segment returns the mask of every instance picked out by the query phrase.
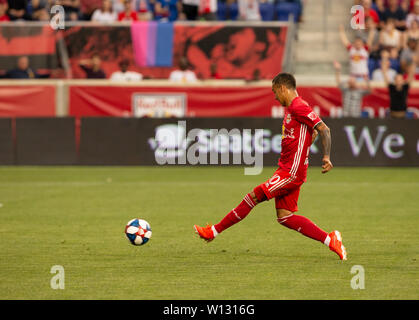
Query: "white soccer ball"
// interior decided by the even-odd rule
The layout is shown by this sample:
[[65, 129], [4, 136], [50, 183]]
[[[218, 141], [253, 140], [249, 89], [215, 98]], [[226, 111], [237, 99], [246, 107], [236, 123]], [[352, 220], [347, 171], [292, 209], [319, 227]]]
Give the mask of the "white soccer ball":
[[146, 244], [150, 239], [152, 235], [152, 231], [149, 223], [143, 219], [139, 219], [135, 218], [137, 219], [133, 219], [128, 222], [125, 228], [125, 233], [128, 239], [131, 243], [131, 244], [139, 246], [142, 245]]

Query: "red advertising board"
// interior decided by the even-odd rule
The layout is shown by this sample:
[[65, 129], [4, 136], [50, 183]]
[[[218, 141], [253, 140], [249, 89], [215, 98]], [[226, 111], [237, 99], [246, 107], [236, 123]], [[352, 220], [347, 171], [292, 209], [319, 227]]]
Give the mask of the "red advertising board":
[[[171, 96], [175, 93], [185, 95], [185, 116], [194, 117], [281, 117], [283, 110], [275, 99], [270, 87], [251, 86], [229, 87], [205, 87], [201, 86], [179, 87], [149, 87], [93, 86], [71, 86], [69, 92], [70, 101], [69, 114], [76, 117], [87, 116], [132, 116], [135, 109], [133, 96], [146, 95]], [[299, 94], [322, 116], [340, 117], [341, 109], [341, 94], [339, 89], [331, 87], [299, 87]], [[368, 112], [375, 117], [383, 117], [389, 105], [389, 98], [387, 88], [375, 88], [369, 96], [365, 97], [363, 104], [363, 110]], [[409, 108], [418, 118], [419, 112], [419, 88], [412, 88], [409, 97]]]
[[56, 113], [55, 99], [56, 89], [55, 85], [28, 85], [22, 86], [16, 85], [0, 86], [0, 117], [54, 117]]

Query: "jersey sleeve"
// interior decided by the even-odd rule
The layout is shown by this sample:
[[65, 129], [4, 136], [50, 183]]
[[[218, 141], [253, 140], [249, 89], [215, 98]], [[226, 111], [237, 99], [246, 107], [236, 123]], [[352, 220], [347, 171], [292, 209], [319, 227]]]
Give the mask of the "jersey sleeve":
[[321, 122], [322, 122], [322, 120], [312, 109], [308, 104], [304, 103], [295, 106], [290, 109], [291, 115], [293, 115], [297, 121], [298, 121], [305, 124], [310, 128], [312, 129]]

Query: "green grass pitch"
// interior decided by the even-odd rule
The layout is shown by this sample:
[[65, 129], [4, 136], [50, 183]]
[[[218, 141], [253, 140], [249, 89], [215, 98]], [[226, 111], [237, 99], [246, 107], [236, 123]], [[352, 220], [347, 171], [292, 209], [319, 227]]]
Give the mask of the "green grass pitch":
[[[254, 187], [271, 176], [275, 168], [266, 168], [260, 176], [244, 176], [243, 168], [223, 167], [1, 167], [0, 172], [0, 299], [419, 299], [419, 169], [361, 168], [336, 168], [326, 175], [322, 175], [319, 168], [310, 168], [308, 179], [300, 194], [299, 211], [327, 231], [341, 230], [348, 253], [348, 261], [342, 262], [325, 246], [280, 225], [276, 221], [273, 201], [258, 205], [247, 218], [222, 234], [209, 245], [196, 237], [192, 224], [216, 223]], [[147, 245], [140, 247], [131, 246], [123, 233], [126, 222], [135, 217], [146, 219], [153, 229], [153, 237]], [[55, 265], [63, 265], [65, 272], [65, 290], [54, 290], [50, 288], [51, 268]], [[352, 290], [351, 285], [351, 267], [359, 264], [365, 269], [365, 290]]]

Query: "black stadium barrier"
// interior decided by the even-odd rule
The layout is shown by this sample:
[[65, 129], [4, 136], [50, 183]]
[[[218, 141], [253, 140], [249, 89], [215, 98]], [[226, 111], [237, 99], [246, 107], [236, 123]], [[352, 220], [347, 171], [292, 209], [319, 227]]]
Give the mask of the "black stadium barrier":
[[16, 155], [15, 164], [20, 165], [73, 165], [77, 164], [75, 129], [75, 125], [74, 118], [16, 118]]
[[12, 119], [0, 119], [0, 165], [11, 165], [15, 163], [15, 159], [13, 141]]
[[[190, 118], [186, 119], [114, 118], [82, 118], [80, 128], [76, 129], [74, 118], [17, 118], [15, 128], [15, 142], [13, 142], [13, 126], [11, 120], [5, 119], [0, 120], [0, 164], [36, 165], [158, 165], [163, 163], [184, 165], [196, 164], [197, 154], [203, 156], [210, 162], [209, 152], [211, 149], [220, 160], [213, 164], [221, 164], [221, 154], [229, 154], [229, 164], [250, 165], [243, 159], [238, 163], [233, 163], [233, 149], [235, 154], [253, 153], [263, 150], [263, 166], [276, 166], [281, 149], [282, 120], [270, 118]], [[332, 160], [336, 166], [419, 166], [419, 120], [399, 120], [351, 119], [324, 119], [332, 132]], [[318, 138], [311, 148], [310, 165], [321, 165], [321, 144]], [[217, 133], [209, 130], [226, 129], [223, 138], [217, 140], [213, 137]], [[204, 164], [201, 157], [198, 164]], [[190, 154], [196, 155], [191, 161]]]
[[140, 139], [142, 133], [139, 129], [140, 120], [133, 118], [81, 118], [81, 125], [79, 163], [83, 165], [136, 165], [143, 164], [142, 153], [140, 149], [141, 145], [138, 140]]

